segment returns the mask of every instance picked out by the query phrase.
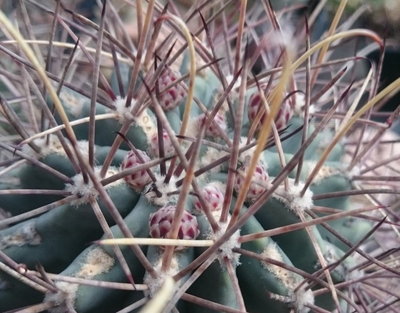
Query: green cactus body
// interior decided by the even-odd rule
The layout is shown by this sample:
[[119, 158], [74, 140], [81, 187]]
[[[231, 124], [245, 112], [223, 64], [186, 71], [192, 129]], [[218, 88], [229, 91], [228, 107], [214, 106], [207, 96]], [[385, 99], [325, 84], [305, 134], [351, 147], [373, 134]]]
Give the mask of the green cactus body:
[[[81, 253], [66, 269], [61, 272], [62, 275], [103, 281], [122, 282], [128, 282], [123, 271], [116, 258], [111, 247], [100, 247], [97, 245], [92, 245]], [[128, 291], [122, 292], [118, 290], [84, 285], [70, 284], [64, 282], [60, 282], [60, 290], [71, 294], [65, 296], [62, 292], [59, 294], [53, 294], [49, 293], [46, 297], [46, 301], [53, 301], [58, 297], [66, 301], [70, 301], [75, 310], [79, 312], [97, 312], [100, 310], [109, 311], [116, 310], [129, 295]], [[123, 219], [131, 231], [134, 237], [145, 237], [148, 233], [148, 223], [149, 215], [155, 210], [154, 206], [149, 203], [145, 197], [140, 197], [139, 201], [134, 206], [130, 213]], [[126, 246], [122, 250], [126, 261], [130, 268], [133, 278], [136, 283], [141, 283], [143, 278], [144, 271], [137, 258]], [[118, 238], [122, 236], [120, 228], [116, 225], [110, 228], [114, 238]]]
[[[238, 266], [237, 271], [240, 281], [246, 302], [250, 311], [261, 312], [266, 308], [271, 312], [289, 312], [290, 310], [285, 303], [275, 298], [274, 295], [290, 297], [293, 290], [296, 286], [296, 283], [300, 282], [300, 277], [291, 272], [278, 267], [263, 261], [254, 259], [243, 255], [240, 259], [241, 264]], [[242, 244], [242, 248], [258, 254], [275, 259], [288, 265], [292, 265], [289, 259], [285, 254], [273, 240], [269, 238], [261, 238], [256, 240]], [[241, 231], [242, 235], [263, 231], [264, 229], [256, 218], [250, 218], [248, 222], [242, 227]]]
[[[237, 308], [237, 300], [234, 291], [232, 287], [232, 283], [229, 277], [226, 269], [216, 259], [206, 270], [195, 282], [188, 291], [188, 293], [214, 302], [219, 304], [233, 308]], [[187, 310], [194, 313], [207, 312], [216, 312], [213, 310], [189, 303]], [[211, 281], [219, 288], [211, 288], [207, 285]]]
[[[147, 253], [147, 257], [154, 267], [156, 269], [158, 277], [156, 278], [152, 277], [147, 272], [145, 275], [144, 282], [149, 286], [149, 292], [146, 292], [147, 296], [153, 296], [155, 291], [157, 291], [164, 279], [168, 276], [172, 276], [188, 265], [193, 261], [194, 257], [194, 248], [188, 248], [178, 251], [174, 251], [174, 256], [173, 254], [171, 265], [167, 272], [163, 272], [161, 269], [161, 264], [163, 252], [162, 248], [155, 246], [149, 246]], [[187, 311], [186, 305], [187, 304], [181, 301], [176, 304], [176, 308], [180, 311]], [[180, 281], [180, 284], [185, 282], [189, 275], [188, 275]]]
[[[315, 271], [319, 263], [316, 251], [308, 232], [304, 229], [284, 234], [273, 237], [279, 246], [292, 261], [295, 266], [310, 273]], [[301, 222], [300, 218], [295, 212], [280, 201], [276, 199], [270, 199], [255, 216], [265, 230]], [[320, 234], [315, 226], [313, 226], [308, 228], [316, 240], [320, 248], [324, 251], [326, 247]], [[335, 275], [333, 271], [332, 275]]]
[[[327, 129], [318, 133], [316, 139], [309, 145], [304, 154], [305, 159], [312, 160], [318, 160], [318, 158], [334, 135], [333, 131]], [[283, 149], [286, 153], [293, 154], [297, 152], [301, 146], [302, 142], [303, 131], [301, 130], [294, 135], [282, 142]], [[300, 117], [293, 117], [289, 122], [289, 126], [285, 132], [286, 133], [290, 133], [302, 127], [304, 123], [304, 119]], [[329, 156], [328, 161], [339, 161], [343, 155], [343, 149], [341, 145], [336, 145], [334, 149]], [[315, 128], [311, 122], [308, 129], [308, 136], [313, 132]]]
[[[39, 189], [62, 190], [65, 188], [65, 184], [60, 178], [56, 177], [47, 171], [32, 164], [24, 164], [16, 169], [7, 176], [6, 180], [10, 180], [10, 183], [0, 185], [0, 190], [15, 189]], [[8, 211], [13, 215], [17, 215], [45, 205], [61, 199], [61, 196], [28, 194], [30, 195], [0, 194], [0, 207]], [[76, 174], [70, 161], [65, 154], [60, 151], [54, 151], [40, 158], [39, 161], [66, 176], [71, 177]], [[109, 147], [96, 146], [95, 151], [95, 159], [97, 164], [103, 163], [109, 151]], [[117, 166], [121, 163], [126, 152], [122, 150], [118, 150], [115, 155], [110, 166]], [[85, 140], [81, 145], [88, 145]]]
[[[89, 98], [87, 98], [69, 89], [64, 88], [60, 97], [70, 120], [72, 121], [89, 116], [91, 103]], [[115, 138], [115, 133], [120, 130], [121, 126], [119, 119], [124, 119], [123, 115], [111, 118], [96, 121], [96, 126], [95, 143], [100, 146], [110, 146], [113, 142]], [[133, 142], [138, 149], [145, 150], [147, 149], [147, 137], [146, 132], [143, 127], [142, 121], [138, 121], [133, 124], [128, 132], [127, 137]], [[86, 140], [88, 135], [89, 127], [87, 122], [74, 126], [74, 131], [78, 139], [82, 140]], [[110, 113], [114, 113], [122, 115], [125, 113], [110, 110], [100, 104], [96, 104], [96, 115]], [[146, 115], [152, 113], [148, 111], [141, 117], [147, 121], [149, 117]], [[121, 106], [125, 104], [124, 99], [120, 99], [121, 103]], [[123, 147], [128, 148], [124, 144]]]
[[[188, 291], [188, 293], [214, 302], [231, 308], [238, 308], [237, 298], [236, 297], [225, 264], [223, 264], [221, 259], [217, 258], [193, 284]], [[203, 214], [197, 217], [200, 232], [199, 239], [209, 239], [212, 233], [209, 223]], [[214, 312], [214, 310], [208, 309], [188, 302], [188, 311], [193, 312]], [[203, 248], [196, 248], [196, 255], [199, 255], [206, 250]], [[208, 284], [211, 280], [219, 288], [210, 288]]]
[[[87, 243], [99, 237], [103, 233], [89, 204], [83, 204], [81, 205], [64, 205], [54, 209], [40, 216], [18, 224], [1, 231], [0, 235], [3, 251], [18, 262], [24, 263], [28, 266], [34, 266], [38, 264], [46, 265], [50, 270], [58, 270], [74, 257]], [[138, 195], [124, 184], [120, 184], [119, 186], [111, 187], [109, 191], [110, 196], [123, 216], [129, 212], [132, 206], [138, 200]], [[100, 201], [100, 206], [107, 219], [110, 221], [110, 216], [105, 206]], [[45, 253], [52, 250], [52, 254]]]
[[[373, 284], [398, 272], [379, 265], [392, 250], [372, 236], [360, 249], [375, 256], [382, 256], [378, 263], [357, 253], [353, 247], [374, 227], [372, 222], [381, 218], [373, 209], [380, 209], [391, 223], [379, 225], [379, 237], [387, 225], [396, 229], [397, 181], [395, 163], [399, 157], [375, 157], [373, 149], [397, 142], [398, 138], [383, 139], [383, 134], [397, 115], [390, 115], [386, 124], [371, 119], [375, 105], [400, 88], [400, 79], [376, 97], [374, 86], [378, 86], [372, 66], [365, 81], [348, 82], [349, 71], [364, 55], [336, 60], [335, 48], [358, 35], [383, 45], [376, 34], [364, 30], [338, 31], [333, 26], [325, 39], [313, 39], [315, 25], [306, 26], [303, 19], [296, 24], [285, 26], [297, 13], [293, 8], [277, 13], [268, 1], [232, 1], [233, 5], [220, 1], [206, 1], [202, 6], [179, 12], [182, 0], [169, 7], [158, 1], [134, 6], [98, 0], [104, 11], [97, 18], [98, 25], [74, 12], [74, 3], [67, 9], [56, 1], [25, 7], [25, 1], [18, 1], [8, 18], [23, 17], [23, 23], [8, 20], [0, 9], [0, 30], [12, 40], [1, 44], [0, 99], [0, 311], [93, 313], [140, 312], [143, 306], [164, 304], [150, 313], [169, 313], [169, 309], [183, 313], [212, 312], [213, 302], [231, 312], [307, 313], [333, 311], [338, 301], [344, 309], [379, 312], [391, 309], [381, 306], [392, 301], [395, 293], [378, 284], [379, 295], [374, 298]], [[73, 50], [70, 20], [78, 23], [85, 40]], [[347, 217], [326, 222], [339, 236], [332, 233], [316, 218], [336, 213], [348, 213]], [[270, 132], [266, 139], [267, 115], [272, 113], [281, 142]], [[126, 27], [118, 15], [132, 10], [135, 27]], [[53, 129], [42, 107], [50, 109], [61, 129]], [[48, 27], [50, 22], [41, 15], [55, 19], [53, 31], [43, 32], [39, 19]], [[124, 265], [128, 267], [139, 290], [130, 285]], [[174, 286], [166, 301], [164, 292], [171, 276]], [[364, 192], [369, 201], [367, 206], [353, 195]], [[229, 93], [222, 87], [239, 77]], [[89, 118], [92, 101], [95, 105], [95, 121]], [[321, 127], [307, 148], [303, 143]], [[308, 120], [307, 135], [303, 137], [306, 111]], [[371, 194], [379, 193], [391, 195], [383, 200]], [[363, 281], [364, 269], [374, 274]], [[292, 166], [290, 173], [282, 172], [285, 164]], [[293, 224], [301, 225], [294, 232], [287, 229]], [[87, 95], [92, 91], [97, 97], [94, 102]], [[164, 156], [160, 152], [160, 137], [164, 145]], [[311, 38], [311, 47], [301, 46]], [[14, 31], [12, 25], [26, 25]], [[43, 35], [52, 34], [52, 43]], [[128, 228], [134, 238], [126, 238]], [[68, 42], [61, 41], [68, 32]]]

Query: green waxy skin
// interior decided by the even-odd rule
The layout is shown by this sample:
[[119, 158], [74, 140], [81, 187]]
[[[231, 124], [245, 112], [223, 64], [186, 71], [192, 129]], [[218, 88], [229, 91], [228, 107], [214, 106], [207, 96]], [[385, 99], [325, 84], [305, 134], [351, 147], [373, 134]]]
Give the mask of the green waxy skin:
[[[333, 131], [327, 130], [322, 130], [317, 136], [310, 145], [309, 145], [304, 154], [304, 158], [308, 160], [318, 160], [320, 156], [330, 142], [334, 135]], [[294, 154], [298, 151], [302, 144], [303, 131], [300, 131], [295, 134], [282, 142], [283, 152], [290, 154]], [[304, 121], [303, 118], [297, 117], [293, 117], [288, 123], [289, 126], [285, 132], [285, 134], [289, 134], [294, 131], [303, 126]], [[344, 151], [341, 145], [336, 145], [333, 150], [328, 157], [328, 161], [339, 161], [343, 155]], [[308, 135], [311, 135], [315, 128], [314, 128], [313, 124], [310, 124], [308, 130]], [[273, 147], [270, 151], [276, 151]]]
[[[214, 102], [213, 100], [219, 87], [221, 86], [219, 81], [215, 75], [211, 70], [205, 70], [200, 73], [202, 74], [197, 75], [195, 81], [194, 94], [194, 98], [201, 102], [206, 108], [210, 109]], [[202, 114], [203, 112], [195, 101], [192, 102], [191, 115], [192, 117], [196, 117]], [[185, 106], [180, 106], [181, 117], [183, 117]]]
[[[359, 242], [372, 228], [371, 222], [364, 220], [358, 219], [351, 217], [344, 218], [334, 221], [328, 223], [338, 234], [349, 242], [353, 246]], [[318, 225], [319, 232], [320, 232], [323, 239], [331, 243], [345, 252], [351, 248], [346, 244], [324, 227], [322, 225]]]
[[[6, 246], [2, 251], [18, 262], [23, 263], [30, 267], [41, 264], [51, 271], [56, 271], [60, 269], [75, 256], [79, 253], [85, 244], [101, 236], [102, 232], [92, 208], [89, 204], [83, 204], [79, 206], [66, 205], [56, 208], [40, 216], [13, 226], [0, 232], [0, 239]], [[108, 192], [115, 205], [119, 210], [122, 216], [125, 216], [136, 202], [139, 196], [124, 183], [110, 188]], [[21, 232], [30, 238], [26, 245], [23, 241], [20, 246], [16, 245], [11, 245], [7, 247], [7, 240], [14, 236], [20, 236]], [[107, 220], [111, 222], [111, 218], [104, 204], [100, 200], [99, 204]], [[47, 251], [52, 251], [51, 255]]]
[[[5, 177], [5, 180], [10, 179], [10, 183], [0, 185], [0, 190], [15, 189], [40, 189], [63, 190], [65, 186], [64, 182], [60, 179], [54, 176], [47, 171], [32, 164], [24, 164]], [[14, 216], [37, 208], [61, 199], [61, 196], [49, 195], [40, 195], [29, 194], [25, 195], [5, 194], [0, 194], [0, 207], [12, 214]], [[48, 166], [69, 177], [76, 175], [71, 163], [65, 154], [57, 153], [53, 152], [39, 159], [41, 162]], [[95, 146], [95, 156], [96, 164], [103, 164], [104, 161], [111, 147]], [[117, 150], [110, 166], [119, 166], [127, 152], [123, 150]]]
[[[99, 238], [102, 234], [102, 230], [90, 205], [88, 204], [83, 204], [79, 206], [64, 205], [37, 217], [0, 231], [0, 241], [3, 246], [1, 251], [18, 263], [24, 264], [31, 269], [40, 264], [45, 267], [48, 272], [58, 272], [71, 262], [88, 243]], [[110, 196], [122, 216], [125, 216], [131, 209], [137, 201], [139, 195], [123, 183], [107, 190]], [[99, 204], [109, 224], [112, 220], [104, 204], [100, 200]], [[0, 303], [4, 303], [7, 309], [7, 293], [0, 292]], [[12, 289], [15, 283], [14, 280], [9, 281], [6, 277], [0, 277], [0, 279], [4, 279]], [[16, 290], [12, 293], [18, 293]], [[10, 245], [13, 241], [14, 245]]]
[[[65, 187], [63, 182], [52, 175], [45, 170], [33, 165], [26, 165], [23, 169], [19, 176], [21, 181], [21, 188], [28, 188], [57, 189], [62, 189]], [[66, 155], [54, 152], [39, 159], [41, 162], [48, 166], [69, 177], [76, 175], [76, 174], [70, 161]], [[110, 149], [108, 146], [96, 146], [95, 149], [95, 156], [94, 156], [96, 164], [103, 164]], [[119, 166], [123, 159], [127, 151], [117, 150], [110, 165], [113, 166]]]
[[[92, 245], [81, 253], [61, 274], [76, 277], [85, 277], [92, 271], [98, 270], [99, 273], [89, 278], [95, 280], [117, 282], [128, 282], [125, 275], [114, 254], [112, 247], [108, 246], [101, 247], [96, 245]], [[74, 303], [74, 307], [77, 312], [87, 313], [103, 311], [112, 312], [122, 308], [121, 304], [129, 295], [130, 291], [123, 291], [107, 288], [102, 288], [84, 285], [78, 285], [75, 292]], [[147, 236], [148, 232], [148, 221], [150, 214], [156, 210], [156, 207], [149, 203], [146, 198], [142, 196], [128, 215], [124, 219], [125, 223], [131, 231], [133, 236], [141, 238]], [[137, 258], [128, 247], [122, 245], [121, 249], [132, 274], [135, 283], [142, 283], [144, 270]], [[114, 238], [122, 237], [121, 229], [117, 225], [110, 227]], [[48, 301], [52, 299], [52, 295], [47, 296]], [[92, 255], [91, 259], [88, 255]], [[103, 268], [103, 272], [99, 271]]]
[[[268, 167], [268, 173], [270, 176], [275, 177], [281, 172], [282, 168], [279, 156], [277, 152], [267, 149], [261, 156], [261, 158]], [[314, 160], [305, 159], [303, 163], [302, 170], [300, 174], [300, 180], [305, 181], [311, 173], [316, 165], [316, 161]], [[334, 173], [340, 173], [343, 169], [343, 163], [339, 161], [328, 161], [324, 163], [325, 168], [329, 169]], [[285, 161], [286, 164], [291, 161], [294, 155], [289, 153], [284, 153]], [[297, 167], [288, 174], [288, 177], [294, 178], [297, 173]], [[345, 177], [344, 179], [348, 181]], [[347, 182], [344, 184], [347, 185]]]
[[[128, 279], [115, 255], [115, 246], [97, 245], [93, 241], [107, 238], [90, 205], [88, 201], [80, 205], [71, 202], [0, 231], [0, 249], [15, 262], [32, 269], [41, 264], [46, 272], [82, 279], [109, 282], [128, 283]], [[161, 272], [164, 246], [140, 246], [158, 275], [151, 278], [129, 247], [119, 246], [136, 284], [147, 284], [147, 291], [129, 291], [63, 282], [54, 278], [59, 292], [42, 294], [0, 271], [0, 311], [8, 311], [43, 302], [56, 302], [61, 304], [48, 313], [68, 312], [67, 304], [78, 313], [114, 312], [124, 308], [124, 304], [143, 298], [150, 299], [162, 284], [164, 276], [173, 276], [204, 252], [207, 248], [188, 248], [174, 251], [171, 266]], [[185, 292], [234, 309], [239, 309], [238, 293], [222, 259], [230, 257], [247, 311], [257, 313], [307, 313], [298, 299], [307, 292], [307, 301], [315, 301], [307, 283], [299, 292], [296, 288], [305, 278], [294, 272], [243, 254], [237, 255], [218, 249], [219, 255]], [[108, 101], [113, 110], [99, 103], [95, 104], [95, 115], [109, 114], [115, 116], [95, 121], [95, 165], [102, 166], [116, 138], [122, 126], [130, 124], [125, 136], [135, 148], [147, 152], [154, 159], [154, 136], [160, 128], [167, 129], [163, 119], [155, 117], [154, 106], [143, 83], [144, 80], [151, 92], [156, 92], [156, 77], [150, 63], [145, 65], [137, 63], [158, 50], [147, 49], [153, 28], [149, 28], [148, 37], [144, 42], [142, 58], [126, 56], [116, 43], [110, 43], [109, 37], [119, 34], [119, 27], [106, 34], [106, 44], [102, 60], [113, 49], [114, 64], [120, 67], [124, 93], [120, 90], [114, 69], [109, 68], [110, 63], [101, 64], [102, 78], [110, 78], [113, 91], [128, 94], [128, 87], [133, 68], [140, 70], [129, 109], [124, 108], [125, 100], [112, 95], [106, 100], [103, 87], [108, 84], [99, 83], [99, 102]], [[352, 210], [354, 201], [346, 196], [312, 201], [312, 195], [352, 190], [353, 186], [343, 161], [344, 145], [339, 142], [335, 146], [307, 191], [309, 203], [297, 202], [292, 182], [297, 172], [297, 167], [287, 174], [293, 193], [282, 193], [282, 183], [267, 202], [230, 238], [231, 242], [240, 235], [249, 235], [311, 219], [308, 209], [317, 206], [343, 211]], [[227, 247], [240, 247], [261, 257], [273, 259], [311, 274], [321, 271], [321, 263], [316, 250], [320, 249], [327, 264], [335, 264], [349, 247], [320, 224], [272, 237], [266, 237], [242, 243], [238, 241]], [[187, 174], [213, 162], [220, 155], [228, 155], [239, 147], [233, 147], [234, 119], [238, 115], [239, 94], [237, 86], [229, 93], [230, 109], [225, 102], [218, 113], [225, 115], [216, 119], [214, 123], [227, 123], [226, 136], [231, 139], [226, 141], [208, 130], [199, 149], [199, 160], [193, 163], [197, 168], [186, 168], [178, 159], [163, 161], [171, 171], [183, 168], [181, 177], [171, 177], [169, 185], [162, 185], [160, 175], [162, 166], [154, 166], [151, 170], [158, 181], [154, 184], [162, 196], [157, 202], [192, 204], [196, 191], [189, 187], [187, 200], [182, 186], [172, 185], [175, 180], [186, 181]], [[108, 194], [135, 238], [149, 238], [149, 218], [158, 208], [149, 200], [155, 189], [145, 187], [141, 194], [133, 191], [122, 178], [121, 184], [106, 186]], [[177, 137], [189, 163], [193, 160], [187, 149], [197, 139], [201, 113], [214, 109], [217, 97], [224, 93], [221, 81], [215, 74], [218, 64], [213, 64], [195, 74], [194, 92], [185, 139]], [[47, 171], [31, 164], [26, 163], [4, 177], [14, 179], [0, 184], [0, 190], [15, 189], [42, 189], [65, 190], [83, 194], [86, 186], [73, 179], [76, 186], [71, 186]], [[335, 131], [330, 122], [318, 134], [304, 152], [299, 184], [306, 182], [318, 161], [335, 136]], [[64, 198], [60, 195], [12, 195], [0, 195], [0, 207], [15, 216]], [[60, 99], [70, 122], [89, 117], [92, 100], [67, 87], [62, 87]], [[357, 243], [371, 228], [370, 222], [353, 217], [349, 217], [327, 223], [352, 244]], [[229, 161], [195, 178], [200, 190], [209, 182], [216, 179], [226, 187], [228, 170], [235, 174], [254, 149], [240, 154], [238, 163], [228, 165]], [[43, 163], [72, 179], [77, 173], [67, 156], [61, 153], [47, 153], [44, 148], [36, 157]], [[272, 144], [270, 148], [264, 150], [260, 157], [268, 169], [269, 178], [262, 180], [266, 190], [282, 170], [277, 147]], [[257, 141], [258, 131], [249, 139], [249, 132], [253, 123], [248, 116], [248, 105], [251, 95], [260, 91], [252, 84], [245, 92], [240, 144]], [[285, 162], [289, 163], [303, 145], [303, 129], [281, 141]], [[181, 130], [187, 100], [185, 96], [174, 109], [165, 112], [168, 125], [177, 135]], [[209, 43], [201, 45], [201, 35], [194, 39], [196, 52], [200, 57], [196, 63], [197, 69], [213, 59], [219, 62], [220, 47], [208, 51]], [[334, 283], [343, 282], [354, 274], [348, 270], [357, 264], [350, 257], [329, 271]], [[98, 198], [101, 209], [115, 239], [125, 237], [119, 226], [115, 225], [106, 205]], [[303, 127], [304, 117], [294, 116], [281, 131], [281, 139]], [[179, 300], [176, 305], [180, 313], [215, 312], [192, 303]], [[78, 140], [88, 140], [91, 124], [87, 121], [72, 127]], [[205, 215], [197, 217], [201, 234], [198, 239], [213, 239]], [[123, 141], [110, 164], [118, 167], [131, 146]], [[327, 310], [334, 310], [333, 296], [329, 293], [315, 299], [316, 304]], [[320, 113], [310, 116], [306, 140], [318, 126]], [[287, 96], [291, 89], [305, 87], [295, 80], [303, 75], [293, 67], [296, 73], [283, 96]], [[221, 68], [224, 76], [240, 69], [246, 70], [246, 59], [241, 66], [235, 59], [234, 69]], [[167, 14], [160, 17], [156, 7], [156, 21], [167, 24], [176, 23]], [[180, 69], [182, 76], [190, 73], [187, 53]], [[20, 106], [15, 110], [24, 125], [30, 123]], [[271, 75], [272, 90], [284, 72]], [[138, 117], [130, 113], [136, 105], [144, 114]], [[58, 124], [62, 124], [60, 116], [49, 102]], [[87, 142], [82, 152], [84, 162], [91, 165], [86, 154]], [[232, 207], [239, 189], [235, 184], [233, 194]], [[119, 56], [129, 62], [117, 65]], [[244, 57], [253, 58], [246, 47], [242, 46], [246, 51]], [[34, 109], [38, 97], [30, 97]], [[328, 105], [321, 107], [317, 102], [317, 110], [325, 111]], [[267, 76], [262, 75], [260, 83], [264, 86]], [[319, 278], [326, 281], [326, 273], [320, 273]], [[166, 59], [167, 67], [177, 67]], [[184, 283], [192, 272], [177, 283]], [[226, 24], [230, 38], [234, 35]], [[9, 134], [18, 136], [18, 132], [11, 130]], [[317, 282], [312, 288], [323, 288]], [[210, 27], [211, 34], [219, 29]], [[26, 132], [33, 134], [34, 126]], [[315, 90], [310, 90], [310, 95], [314, 96]], [[295, 200], [283, 201], [283, 197]], [[253, 201], [247, 198], [246, 205]], [[172, 162], [176, 168], [169, 167]]]
[[19, 308], [22, 306], [40, 302], [43, 298], [44, 294], [23, 283], [2, 272], [0, 275], [0, 282], [2, 286], [0, 290], [0, 311], [5, 312], [10, 310]]
[[[186, 248], [181, 250], [175, 250], [172, 258], [171, 265], [169, 275], [172, 276], [187, 266], [193, 261], [194, 257], [194, 248]], [[152, 264], [155, 269], [160, 271], [161, 267], [161, 262], [163, 255], [163, 249], [158, 246], [152, 246], [154, 245], [148, 247], [147, 254], [147, 258]], [[186, 309], [186, 303], [180, 301], [176, 304], [176, 308], [181, 312], [188, 312]], [[181, 285], [188, 279], [189, 275], [188, 274], [179, 281]], [[149, 285], [149, 279], [150, 275], [146, 272], [146, 276], [144, 282]], [[162, 274], [159, 271], [158, 274]]]
[[[293, 263], [297, 267], [312, 274], [316, 269], [317, 264], [319, 264], [317, 254], [309, 235], [305, 229], [301, 229], [295, 231], [279, 235], [273, 237], [279, 246], [285, 253]], [[255, 215], [257, 219], [264, 229], [271, 229], [301, 222], [301, 220], [295, 212], [277, 199], [273, 198], [266, 202], [260, 210]], [[311, 226], [309, 229], [322, 251], [326, 249], [323, 239], [315, 226]], [[335, 272], [333, 271], [331, 276], [336, 277]], [[339, 276], [336, 280], [340, 281]]]
[[[291, 312], [287, 304], [270, 298], [270, 293], [286, 296], [291, 296], [291, 289], [283, 282], [283, 277], [279, 277], [274, 273], [268, 269], [269, 267], [265, 265], [260, 261], [250, 257], [242, 255], [240, 259], [241, 265], [238, 265], [237, 272], [242, 291], [247, 305], [247, 309], [251, 312], [264, 312], [267, 307], [269, 312]], [[241, 248], [260, 254], [270, 245], [275, 245], [271, 238], [267, 237], [247, 242], [242, 244]], [[250, 217], [247, 223], [241, 229], [241, 234], [244, 235], [263, 231], [264, 229], [254, 217]], [[278, 252], [284, 263], [292, 266], [290, 260], [280, 248], [276, 246]], [[284, 279], [288, 279], [300, 282], [300, 277], [291, 272], [286, 272], [286, 274], [293, 277], [285, 277]]]
[[[63, 87], [64, 96], [61, 99], [67, 114], [70, 121], [76, 120], [84, 117], [88, 117], [90, 112], [90, 99], [85, 97], [70, 89]], [[121, 125], [117, 118], [108, 118], [110, 119], [97, 120], [95, 124], [96, 133], [95, 134], [95, 143], [100, 146], [111, 146], [114, 141], [116, 136], [116, 132], [120, 131]], [[126, 137], [140, 150], [146, 150], [148, 147], [146, 134], [141, 127], [133, 123], [130, 128]], [[73, 127], [78, 140], [87, 140], [89, 131], [89, 123], [83, 123]], [[96, 106], [96, 115], [101, 114], [109, 113], [114, 111], [108, 109], [104, 106], [97, 103]], [[123, 144], [121, 148], [128, 149], [127, 145]]]
[[166, 112], [165, 113], [166, 116], [172, 129], [173, 129], [176, 134], [178, 134], [180, 129], [181, 123], [180, 111], [180, 107], [178, 105], [177, 107], [173, 109]]
[[[344, 191], [351, 190], [352, 186], [350, 180], [342, 174], [336, 174], [325, 178], [313, 184], [311, 189], [315, 195], [327, 193]], [[314, 201], [314, 205], [318, 206], [336, 208], [336, 209], [345, 210], [349, 207], [349, 202], [347, 196], [340, 197], [336, 197], [323, 199]]]
[[[236, 296], [232, 284], [231, 280], [224, 264], [223, 266], [217, 258], [194, 283], [189, 289], [188, 293], [214, 302], [223, 305], [233, 308], [238, 308]], [[211, 233], [211, 228], [204, 214], [197, 217], [200, 233], [198, 239], [207, 239]], [[187, 302], [187, 312], [199, 313], [202, 312], [207, 313], [216, 312], [192, 303]], [[196, 255], [200, 255], [206, 248], [196, 248]], [[209, 282], [213, 282], [213, 286], [218, 286], [218, 288], [210, 288]]]
[[[41, 195], [40, 192], [37, 195], [33, 194], [18, 194], [20, 195], [12, 194], [0, 194], [0, 207], [9, 213], [14, 216], [22, 213], [27, 212], [60, 199], [60, 196]], [[0, 190], [23, 189], [20, 182], [11, 182], [9, 183], [0, 184]]]
[[[233, 308], [237, 308], [237, 300], [227, 270], [220, 264], [218, 260], [215, 260], [194, 283], [188, 291], [188, 293], [214, 302], [223, 305]], [[216, 311], [191, 303], [187, 303], [187, 312], [200, 313], [211, 313]], [[213, 282], [213, 285], [219, 287], [210, 288], [209, 282]]]
[[[372, 226], [370, 222], [366, 220], [356, 219], [353, 217], [346, 217], [341, 219], [335, 220], [328, 223], [337, 233], [353, 245], [363, 238], [371, 228]], [[350, 180], [342, 175], [338, 174], [325, 178], [320, 182], [313, 184], [311, 188], [314, 194], [321, 194], [325, 193], [345, 191], [353, 189]], [[338, 210], [350, 210], [354, 208], [348, 196], [343, 196], [341, 197], [336, 197], [318, 200], [314, 200], [314, 205], [323, 207], [334, 208]], [[338, 247], [345, 252], [350, 248], [322, 225], [318, 225], [319, 232], [324, 239]]]

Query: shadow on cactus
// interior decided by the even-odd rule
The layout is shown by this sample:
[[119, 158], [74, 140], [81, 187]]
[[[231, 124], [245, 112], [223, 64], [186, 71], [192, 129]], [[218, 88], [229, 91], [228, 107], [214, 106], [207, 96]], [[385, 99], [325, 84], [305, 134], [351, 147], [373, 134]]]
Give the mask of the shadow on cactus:
[[183, 1], [172, 2], [166, 7], [154, 1], [118, 5], [104, 0], [94, 23], [57, 0], [46, 5], [31, 1], [22, 1], [9, 12], [0, 12], [2, 67], [1, 71], [0, 266], [0, 312], [365, 312], [387, 312], [398, 307], [399, 294], [394, 290], [400, 274], [394, 259], [398, 253], [398, 155], [393, 152], [399, 141], [389, 130], [398, 112], [388, 114], [386, 124], [375, 121], [374, 105], [384, 102], [400, 85], [399, 79], [377, 94], [380, 66], [371, 63], [360, 53], [341, 51], [343, 41], [383, 48], [383, 42], [374, 32], [359, 29], [349, 30], [349, 22], [339, 27], [342, 11], [338, 10], [326, 35], [311, 43], [316, 11], [307, 18], [295, 18], [295, 6], [275, 12], [268, 0], [261, 3], [206, 1], [200, 6], [186, 7]]

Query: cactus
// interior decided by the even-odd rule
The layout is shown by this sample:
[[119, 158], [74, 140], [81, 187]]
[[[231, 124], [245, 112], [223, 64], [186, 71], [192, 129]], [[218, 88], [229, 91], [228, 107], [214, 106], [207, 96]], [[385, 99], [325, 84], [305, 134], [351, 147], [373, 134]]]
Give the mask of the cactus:
[[[2, 58], [0, 131], [4, 139], [0, 144], [0, 311], [51, 312], [270, 312], [384, 311], [395, 310], [397, 293], [389, 286], [400, 276], [394, 260], [395, 246], [377, 244], [388, 231], [398, 240], [398, 226], [394, 204], [398, 201], [395, 174], [398, 156], [383, 155], [381, 149], [396, 145], [398, 140], [385, 139], [398, 112], [389, 113], [386, 124], [374, 121], [375, 105], [400, 88], [400, 79], [378, 93], [379, 68], [368, 65], [365, 76], [357, 75], [363, 55], [338, 57], [331, 52], [343, 41], [362, 37], [382, 49], [383, 42], [378, 35], [365, 29], [337, 30], [342, 11], [338, 10], [327, 35], [309, 44], [313, 27], [299, 18], [291, 30], [286, 24], [297, 15], [289, 8], [275, 13], [270, 3], [209, 1], [196, 11], [194, 5], [180, 18], [179, 7], [169, 7], [155, 1], [126, 4], [118, 10], [110, 0], [102, 2], [96, 21], [91, 21], [57, 2], [44, 4], [22, 0], [6, 14], [0, 11], [0, 24], [7, 41], [1, 44]], [[129, 11], [135, 16], [136, 39], [121, 16]], [[10, 19], [21, 16], [20, 30]], [[46, 26], [52, 32], [40, 33]]]

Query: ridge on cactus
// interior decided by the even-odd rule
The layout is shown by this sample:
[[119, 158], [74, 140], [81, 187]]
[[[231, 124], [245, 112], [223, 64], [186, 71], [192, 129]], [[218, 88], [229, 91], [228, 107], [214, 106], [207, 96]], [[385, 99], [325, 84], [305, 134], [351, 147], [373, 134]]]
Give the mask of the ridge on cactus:
[[[400, 278], [398, 265], [399, 221], [399, 137], [390, 130], [400, 112], [379, 113], [379, 107], [400, 89], [400, 78], [379, 92], [381, 63], [374, 64], [365, 58], [369, 50], [384, 51], [384, 40], [371, 30], [350, 28], [358, 15], [347, 17], [343, 0], [332, 17], [323, 5], [304, 11], [303, 1], [293, 1], [289, 7], [274, 1], [167, 1], [152, 0], [146, 1], [41, 1], [2, 1], [0, 16], [0, 312], [46, 312], [50, 313], [207, 312], [251, 313], [398, 312], [400, 295], [396, 292]], [[89, 6], [92, 20], [78, 13], [82, 6]], [[326, 28], [317, 16], [325, 16]]]

